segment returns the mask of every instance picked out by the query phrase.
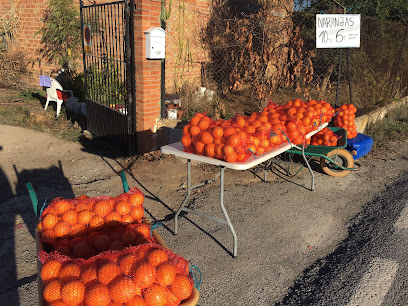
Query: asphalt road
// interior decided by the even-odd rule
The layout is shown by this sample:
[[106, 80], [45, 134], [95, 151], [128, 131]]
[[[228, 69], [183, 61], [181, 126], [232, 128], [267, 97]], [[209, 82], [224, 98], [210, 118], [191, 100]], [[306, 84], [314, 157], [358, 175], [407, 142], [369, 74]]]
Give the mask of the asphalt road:
[[317, 261], [305, 270], [290, 289], [288, 295], [275, 305], [358, 305], [362, 306], [389, 305], [408, 305], [408, 265], [407, 261], [408, 245], [408, 173], [406, 173], [385, 190], [376, 198], [365, 206], [364, 211], [355, 217], [349, 231], [348, 238], [342, 242], [335, 251], [324, 258]]

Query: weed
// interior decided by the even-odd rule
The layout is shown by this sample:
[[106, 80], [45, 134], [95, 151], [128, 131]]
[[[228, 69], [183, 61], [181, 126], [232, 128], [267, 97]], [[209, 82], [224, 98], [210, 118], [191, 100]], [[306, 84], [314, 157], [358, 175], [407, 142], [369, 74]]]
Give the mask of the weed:
[[79, 141], [82, 134], [80, 128], [73, 125], [71, 121], [70, 122], [62, 111], [60, 117], [55, 119], [55, 112], [52, 110], [46, 112], [42, 111], [38, 112], [33, 111], [31, 107], [24, 105], [13, 105], [11, 106], [0, 107], [0, 124], [18, 126], [49, 133], [55, 135], [59, 138], [69, 141]]
[[399, 107], [392, 110], [387, 113], [383, 120], [373, 125], [369, 125], [365, 133], [373, 137], [374, 143], [373, 147], [386, 149], [393, 143], [398, 142], [402, 140], [408, 136], [408, 105], [403, 105]]

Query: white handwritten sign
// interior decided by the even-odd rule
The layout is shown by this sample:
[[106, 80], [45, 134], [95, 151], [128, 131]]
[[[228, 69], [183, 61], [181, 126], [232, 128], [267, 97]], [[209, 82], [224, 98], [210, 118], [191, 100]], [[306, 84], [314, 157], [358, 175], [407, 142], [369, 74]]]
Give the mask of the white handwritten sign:
[[316, 48], [360, 48], [360, 34], [361, 16], [358, 14], [316, 14]]

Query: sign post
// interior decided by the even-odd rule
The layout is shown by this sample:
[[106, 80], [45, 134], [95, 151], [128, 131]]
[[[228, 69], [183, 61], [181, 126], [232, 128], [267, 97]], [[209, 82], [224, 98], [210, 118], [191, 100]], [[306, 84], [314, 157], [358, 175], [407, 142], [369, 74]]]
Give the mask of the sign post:
[[350, 61], [349, 56], [350, 52], [350, 48], [360, 48], [360, 37], [361, 15], [357, 14], [316, 14], [316, 48], [340, 48], [339, 68], [335, 106], [338, 107], [338, 99], [342, 65], [342, 49], [347, 48], [348, 53], [349, 81], [350, 103], [354, 103], [352, 99]]

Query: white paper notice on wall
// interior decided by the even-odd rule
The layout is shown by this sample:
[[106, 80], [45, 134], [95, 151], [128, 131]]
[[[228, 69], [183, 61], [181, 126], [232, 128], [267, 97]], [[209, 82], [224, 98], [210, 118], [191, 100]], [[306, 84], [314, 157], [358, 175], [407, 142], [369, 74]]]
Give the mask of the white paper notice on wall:
[[316, 48], [360, 48], [360, 37], [361, 15], [357, 14], [316, 14]]

